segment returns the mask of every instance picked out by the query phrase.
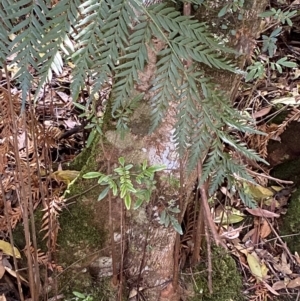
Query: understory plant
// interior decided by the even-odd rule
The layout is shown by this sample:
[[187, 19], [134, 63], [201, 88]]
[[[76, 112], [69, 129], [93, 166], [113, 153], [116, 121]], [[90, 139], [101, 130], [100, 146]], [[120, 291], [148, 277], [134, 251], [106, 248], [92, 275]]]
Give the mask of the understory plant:
[[[85, 0], [64, 0], [53, 3], [48, 0], [35, 1], [27, 0], [4, 0], [0, 5], [1, 24], [0, 29], [0, 61], [2, 65], [10, 58], [10, 64], [16, 65], [18, 70], [15, 77], [22, 91], [23, 106], [24, 108], [27, 96], [34, 87], [35, 99], [39, 98], [41, 89], [52, 80], [53, 74], [60, 75], [66, 62], [72, 68], [71, 93], [73, 101], [82, 105], [89, 111], [98, 92], [107, 87], [111, 86], [111, 116], [117, 119], [117, 130], [123, 131], [128, 129], [128, 115], [132, 110], [132, 103], [143, 101], [143, 92], [136, 96], [135, 84], [140, 82], [139, 75], [150, 62], [149, 50], [154, 48], [158, 41], [164, 46], [156, 51], [156, 62], [151, 84], [151, 121], [150, 131], [154, 131], [161, 123], [171, 104], [176, 111], [176, 118], [174, 138], [180, 157], [188, 153], [187, 167], [189, 171], [193, 170], [199, 161], [203, 162], [202, 184], [209, 178], [209, 192], [211, 196], [226, 178], [230, 190], [239, 192], [242, 199], [247, 206], [256, 206], [251, 197], [243, 192], [242, 181], [253, 182], [244, 165], [232, 155], [236, 152], [251, 160], [262, 161], [257, 154], [240, 141], [236, 133], [259, 133], [253, 128], [252, 120], [245, 117], [232, 107], [227, 97], [207, 74], [202, 67], [225, 70], [230, 72], [241, 73], [226, 57], [234, 51], [217, 42], [206, 25], [188, 16], [184, 16], [171, 5], [163, 3], [150, 5], [138, 0]], [[85, 89], [87, 77], [89, 82], [89, 99], [85, 104], [81, 103], [80, 93]], [[123, 192], [127, 205], [130, 204], [130, 194], [124, 194], [124, 187]], [[202, 0], [190, 0], [195, 4], [202, 5]], [[94, 119], [93, 123], [98, 127], [102, 124]], [[224, 151], [224, 144], [228, 145], [229, 151]]]
[[155, 172], [166, 169], [164, 165], [157, 165], [147, 166], [147, 161], [145, 161], [140, 166], [136, 166], [133, 170], [134, 164], [125, 164], [125, 160], [123, 156], [118, 159], [119, 165], [116, 169], [115, 167], [113, 174], [104, 174], [100, 172], [89, 172], [83, 175], [83, 178], [88, 179], [98, 178], [98, 183], [104, 186], [104, 188], [98, 197], [98, 201], [99, 201], [105, 198], [110, 190], [112, 191], [114, 197], [119, 196], [124, 202], [125, 206], [128, 210], [131, 208], [132, 200], [133, 198], [135, 200], [133, 208], [136, 209], [140, 207], [144, 202], [149, 202], [152, 192], [155, 188], [155, 184], [156, 182], [154, 178]]

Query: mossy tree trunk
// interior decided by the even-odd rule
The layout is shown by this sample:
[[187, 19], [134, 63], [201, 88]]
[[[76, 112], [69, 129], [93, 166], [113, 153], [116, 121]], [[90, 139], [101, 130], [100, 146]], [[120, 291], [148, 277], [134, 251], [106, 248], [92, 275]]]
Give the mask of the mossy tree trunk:
[[[153, 134], [149, 135], [150, 119], [150, 107], [148, 100], [151, 95], [150, 89], [156, 61], [156, 53], [165, 46], [162, 42], [157, 42], [154, 49], [148, 49], [149, 62], [144, 71], [140, 75], [141, 82], [136, 85], [136, 95], [143, 91], [145, 95], [143, 102], [135, 111], [129, 123], [130, 131], [122, 140], [114, 130], [106, 130], [105, 137], [106, 142], [98, 146], [100, 151], [104, 147], [103, 152], [110, 154], [111, 165], [117, 164], [119, 157], [124, 157], [127, 163], [139, 164], [146, 159], [150, 165], [155, 164], [163, 164], [167, 166], [167, 170], [164, 175], [160, 175], [157, 179], [157, 190], [153, 194], [151, 202], [142, 206], [138, 209], [126, 212], [126, 239], [127, 244], [124, 259], [124, 269], [129, 290], [138, 289], [147, 301], [168, 300], [179, 300], [181, 294], [173, 291], [170, 285], [173, 277], [174, 267], [174, 249], [176, 238], [176, 232], [172, 226], [166, 228], [159, 223], [158, 217], [160, 212], [172, 200], [178, 203], [179, 195], [179, 190], [171, 179], [179, 181], [180, 169], [181, 164], [174, 145], [172, 137], [174, 130], [176, 112], [175, 105], [171, 105], [161, 125]], [[248, 1], [245, 5], [245, 12], [243, 21], [236, 21], [234, 28], [238, 34], [234, 37], [230, 37], [231, 45], [240, 52], [239, 65], [243, 68], [247, 56], [251, 55], [254, 45], [254, 41], [259, 30], [259, 21], [258, 14], [264, 10], [267, 1]], [[209, 72], [208, 75], [215, 79], [222, 89], [226, 89], [230, 97], [234, 100], [241, 78], [236, 74], [229, 74], [225, 72]], [[213, 0], [214, 10], [196, 13], [196, 17], [202, 21], [211, 20], [211, 14], [216, 16], [222, 5], [216, 8]], [[196, 172], [188, 177], [184, 175], [184, 191], [187, 195], [196, 181], [198, 176]], [[120, 210], [120, 201], [113, 200], [119, 210]], [[93, 156], [100, 156], [94, 152]], [[215, 28], [218, 35], [219, 29]]]

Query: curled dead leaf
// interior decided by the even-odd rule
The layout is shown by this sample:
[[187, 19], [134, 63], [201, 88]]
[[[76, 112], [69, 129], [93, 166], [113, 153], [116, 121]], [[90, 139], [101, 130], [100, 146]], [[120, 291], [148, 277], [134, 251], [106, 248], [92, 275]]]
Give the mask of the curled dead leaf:
[[[11, 275], [16, 278], [17, 278], [17, 274], [16, 271], [13, 270], [7, 267], [5, 267], [5, 270]], [[23, 277], [19, 274], [20, 279], [24, 282], [27, 283], [29, 282]]]

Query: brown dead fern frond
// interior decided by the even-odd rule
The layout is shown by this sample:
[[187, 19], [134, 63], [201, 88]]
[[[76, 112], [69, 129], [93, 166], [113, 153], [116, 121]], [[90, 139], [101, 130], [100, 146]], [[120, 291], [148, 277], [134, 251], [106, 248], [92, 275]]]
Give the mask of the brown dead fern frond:
[[[35, 260], [35, 254], [37, 254], [37, 264], [45, 266], [48, 270], [55, 271], [59, 272], [60, 274], [63, 270], [62, 266], [56, 264], [52, 261], [51, 263], [50, 260], [49, 255], [39, 249], [35, 250], [36, 249], [32, 246], [30, 246], [29, 251], [31, 255], [33, 260]], [[27, 248], [23, 249], [26, 250], [26, 249]]]
[[[41, 265], [47, 266], [48, 260], [49, 260], [48, 255], [43, 252], [39, 249], [35, 250], [35, 249], [32, 245], [29, 247], [29, 251], [33, 259], [35, 258], [34, 255], [37, 254], [37, 262], [40, 266]], [[26, 250], [26, 247], [25, 248]]]
[[59, 222], [58, 218], [62, 209], [64, 205], [64, 203], [63, 199], [58, 197], [54, 197], [49, 203], [49, 205], [45, 208], [42, 210], [45, 212], [43, 217], [42, 220], [43, 221], [40, 232], [41, 231], [42, 231], [46, 232], [43, 238], [44, 239], [48, 239], [47, 243], [48, 245], [49, 250], [54, 250], [56, 246], [58, 232], [60, 227], [59, 226]]
[[41, 125], [38, 125], [36, 132], [37, 141], [38, 145], [45, 147], [48, 150], [52, 148], [58, 148], [58, 144], [57, 142], [62, 133], [62, 131], [58, 128], [53, 126], [45, 127]]
[[263, 125], [257, 126], [257, 130], [261, 132], [265, 133], [268, 135], [260, 135], [256, 134], [247, 136], [246, 139], [248, 144], [251, 148], [256, 150], [256, 151], [260, 156], [261, 157], [265, 159], [266, 158], [268, 154], [267, 149], [268, 142], [270, 138], [270, 134], [269, 136], [267, 133], [267, 125], [265, 124], [261, 124]]

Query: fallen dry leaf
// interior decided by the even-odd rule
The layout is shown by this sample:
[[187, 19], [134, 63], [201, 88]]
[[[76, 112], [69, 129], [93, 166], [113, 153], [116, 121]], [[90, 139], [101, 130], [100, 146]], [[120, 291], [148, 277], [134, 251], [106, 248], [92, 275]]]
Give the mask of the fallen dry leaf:
[[260, 235], [262, 239], [266, 238], [271, 232], [271, 229], [269, 225], [267, 220], [265, 219], [264, 219], [262, 224], [260, 228]]
[[249, 265], [250, 270], [253, 275], [256, 278], [261, 282], [263, 277], [261, 267], [259, 260], [255, 255], [257, 254], [253, 253], [247, 255], [247, 261]]
[[288, 288], [293, 288], [300, 287], [300, 277], [296, 278], [290, 281], [287, 285]]
[[221, 237], [224, 237], [231, 240], [239, 237], [240, 233], [243, 228], [241, 225], [240, 227], [236, 228], [236, 229], [232, 227], [228, 227], [228, 231], [224, 231], [221, 235]]
[[272, 108], [272, 106], [267, 106], [269, 107], [266, 107], [252, 114], [253, 118], [256, 119], [254, 118], [259, 118], [264, 116], [268, 114]]
[[256, 230], [256, 228], [254, 228], [252, 229], [246, 233], [242, 240], [243, 243], [244, 241], [244, 243], [250, 239], [255, 232]]
[[275, 291], [272, 287], [265, 282], [263, 281], [265, 287], [273, 294], [279, 296], [280, 294]]
[[274, 283], [272, 287], [272, 289], [277, 290], [285, 289], [286, 287], [286, 285], [284, 281], [278, 281]]
[[284, 275], [288, 275], [292, 274], [292, 272], [290, 268], [290, 264], [287, 261], [285, 253], [282, 253], [281, 258], [281, 262], [275, 263], [274, 264], [274, 268], [278, 271], [282, 272]]
[[251, 214], [255, 216], [269, 218], [279, 217], [280, 215], [270, 211], [263, 209], [259, 208], [249, 209], [251, 208], [246, 208], [247, 211]]

